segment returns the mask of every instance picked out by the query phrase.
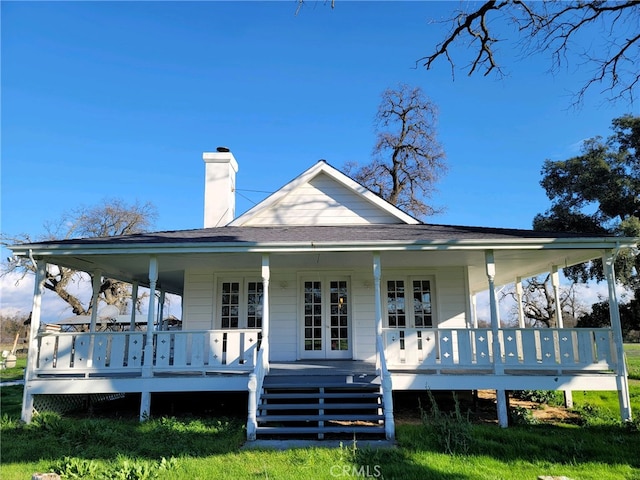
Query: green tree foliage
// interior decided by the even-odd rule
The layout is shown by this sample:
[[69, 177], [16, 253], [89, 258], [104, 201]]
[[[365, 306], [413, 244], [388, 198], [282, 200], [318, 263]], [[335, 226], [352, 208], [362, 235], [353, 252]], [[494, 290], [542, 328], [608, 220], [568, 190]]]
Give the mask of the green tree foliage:
[[[638, 336], [640, 333], [640, 303], [636, 298], [627, 303], [620, 305], [619, 309], [620, 313], [623, 338], [627, 341], [638, 341]], [[610, 311], [608, 302], [600, 302], [592, 305], [592, 311], [582, 316], [578, 323], [578, 327], [606, 327], [610, 325], [609, 316]]]
[[[534, 218], [534, 229], [539, 230], [627, 236], [640, 236], [640, 117], [626, 115], [612, 120], [612, 135], [606, 139], [596, 137], [585, 141], [581, 155], [562, 161], [545, 161], [542, 170], [542, 185], [552, 203], [550, 209]], [[623, 251], [618, 254], [615, 266], [618, 280], [628, 288], [636, 292], [635, 299], [628, 303], [628, 311], [637, 313], [637, 304], [640, 299], [640, 254]], [[602, 262], [596, 262], [565, 269], [565, 274], [574, 281], [603, 280]], [[605, 314], [603, 307], [594, 307], [592, 315], [583, 316], [578, 325], [597, 323], [595, 318]]]
[[[631, 236], [640, 236], [640, 117], [626, 115], [612, 121], [613, 134], [607, 139], [596, 137], [584, 142], [582, 154], [567, 160], [557, 161], [545, 160], [543, 167], [541, 184], [552, 204], [550, 209], [534, 218], [533, 225], [536, 230]], [[639, 288], [638, 272], [640, 268], [640, 257], [632, 252], [620, 252], [616, 266], [619, 281], [635, 291]], [[587, 266], [566, 270], [572, 279], [583, 281], [593, 278], [602, 279], [602, 265], [595, 262]]]

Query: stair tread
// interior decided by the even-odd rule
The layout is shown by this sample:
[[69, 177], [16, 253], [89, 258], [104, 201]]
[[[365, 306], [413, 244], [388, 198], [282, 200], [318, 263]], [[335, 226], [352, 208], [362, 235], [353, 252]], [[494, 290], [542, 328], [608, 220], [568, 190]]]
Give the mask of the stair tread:
[[331, 410], [340, 409], [367, 409], [382, 408], [382, 405], [377, 403], [310, 403], [306, 404], [290, 403], [280, 403], [276, 404], [262, 404], [258, 406], [258, 410], [284, 410], [288, 409], [295, 410], [317, 410], [322, 409], [326, 410], [331, 409]]
[[384, 415], [377, 414], [355, 415], [336, 414], [336, 415], [327, 414], [321, 415], [273, 415], [260, 415], [256, 417], [258, 422], [279, 421], [329, 421], [333, 420], [340, 421], [361, 421], [384, 420]]
[[317, 390], [321, 388], [327, 389], [346, 390], [363, 390], [377, 391], [380, 389], [380, 385], [376, 384], [362, 383], [342, 383], [338, 382], [322, 383], [315, 381], [311, 381], [307, 383], [295, 382], [265, 382], [263, 384], [263, 388], [273, 390], [277, 389], [284, 390]]
[[315, 392], [311, 393], [307, 392], [272, 393], [268, 391], [262, 394], [262, 398], [273, 399], [305, 398], [324, 398], [329, 399], [352, 398], [380, 398], [381, 394], [378, 392], [345, 392], [341, 393], [333, 392]]
[[349, 426], [339, 427], [335, 426], [325, 427], [271, 427], [257, 426], [257, 433], [274, 434], [293, 434], [316, 433], [379, 433], [384, 434], [385, 430], [384, 426]]

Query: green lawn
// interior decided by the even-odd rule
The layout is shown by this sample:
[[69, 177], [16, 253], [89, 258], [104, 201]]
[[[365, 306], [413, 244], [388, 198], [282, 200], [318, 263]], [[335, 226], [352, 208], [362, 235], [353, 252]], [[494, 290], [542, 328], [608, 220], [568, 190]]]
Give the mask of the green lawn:
[[640, 381], [640, 344], [625, 344], [624, 348], [627, 362], [628, 372], [628, 378], [631, 380], [635, 380]]
[[640, 434], [632, 429], [616, 426], [588, 427], [541, 425], [500, 428], [495, 425], [473, 425], [468, 453], [451, 455], [442, 453], [438, 443], [423, 425], [398, 425], [398, 447], [389, 449], [372, 449], [347, 441], [342, 448], [292, 448], [284, 451], [240, 449], [245, 439], [243, 421], [235, 419], [191, 419], [159, 418], [140, 424], [134, 420], [86, 419], [65, 419], [46, 414], [29, 426], [4, 418], [2, 424], [2, 461], [0, 476], [3, 480], [24, 479], [34, 473], [56, 469], [71, 478], [128, 478], [206, 479], [210, 478], [251, 479], [259, 478], [280, 479], [355, 477], [368, 473], [369, 477], [407, 479], [535, 479], [540, 475], [566, 476], [573, 479], [640, 479]]
[[[263, 449], [243, 449], [245, 435], [244, 418], [154, 418], [142, 424], [134, 420], [62, 418], [54, 414], [39, 415], [29, 426], [18, 421], [23, 387], [2, 387], [1, 457], [0, 478], [7, 480], [30, 478], [33, 473], [54, 470], [64, 474], [63, 478], [180, 479], [295, 479], [376, 478], [465, 480], [536, 479], [540, 475], [566, 476], [571, 479], [616, 480], [621, 479], [640, 480], [640, 434], [637, 421], [630, 425], [620, 426], [616, 394], [607, 392], [573, 393], [577, 408], [586, 418], [585, 425], [520, 425], [502, 429], [494, 424], [474, 424], [464, 442], [464, 453], [444, 454], [439, 437], [422, 424], [397, 424], [397, 447], [385, 449], [374, 449], [346, 440], [341, 448], [302, 447], [279, 451]], [[626, 346], [630, 372], [637, 372], [640, 365], [640, 345]], [[640, 414], [640, 381], [636, 378], [631, 380], [632, 407]]]
[[18, 354], [17, 357], [16, 366], [12, 368], [0, 369], [0, 380], [4, 382], [5, 381], [20, 380], [24, 378], [24, 370], [26, 366], [26, 354]]

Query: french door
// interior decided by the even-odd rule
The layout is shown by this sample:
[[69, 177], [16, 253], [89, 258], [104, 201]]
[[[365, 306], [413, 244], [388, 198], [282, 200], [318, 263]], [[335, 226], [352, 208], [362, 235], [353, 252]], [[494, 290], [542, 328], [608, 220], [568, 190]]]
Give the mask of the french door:
[[351, 302], [348, 280], [344, 278], [315, 279], [302, 281], [302, 315], [302, 333], [301, 358], [314, 359], [343, 359], [352, 357], [351, 319], [350, 318]]

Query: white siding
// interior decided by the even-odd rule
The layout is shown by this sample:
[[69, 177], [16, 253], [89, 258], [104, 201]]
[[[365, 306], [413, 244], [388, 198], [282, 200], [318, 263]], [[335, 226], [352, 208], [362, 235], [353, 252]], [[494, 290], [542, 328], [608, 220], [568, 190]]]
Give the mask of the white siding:
[[297, 331], [298, 327], [297, 310], [297, 295], [296, 274], [292, 273], [273, 273], [270, 282], [270, 357], [270, 361], [295, 361], [297, 354], [297, 344], [298, 340]]
[[464, 267], [454, 267], [452, 268], [441, 268], [436, 271], [436, 303], [438, 322], [438, 326], [442, 328], [462, 328], [466, 327], [467, 295], [465, 286], [466, 278]]
[[353, 300], [352, 317], [352, 332], [354, 349], [353, 350], [354, 359], [374, 362], [376, 353], [375, 295], [373, 281], [373, 273], [364, 271], [353, 275], [351, 283]]
[[187, 330], [213, 329], [215, 295], [214, 276], [213, 272], [198, 272], [189, 270], [185, 272], [185, 281], [183, 301], [183, 308], [184, 316], [182, 329]]
[[398, 219], [369, 202], [349, 189], [330, 178], [326, 174], [321, 174], [306, 183], [300, 186], [281, 199], [277, 204], [251, 218], [245, 225], [251, 226], [280, 225], [343, 225], [366, 224], [399, 223]]
[[[299, 331], [302, 327], [298, 315], [299, 295], [298, 272], [293, 271], [272, 271], [270, 283], [270, 356], [272, 361], [295, 361], [299, 355]], [[435, 277], [435, 294], [436, 322], [440, 328], [464, 328], [466, 324], [466, 302], [465, 273], [463, 267], [449, 268], [383, 271], [383, 280], [400, 275], [416, 277], [423, 275]], [[375, 361], [375, 297], [372, 271], [362, 270], [345, 272], [350, 278], [352, 308], [351, 313], [352, 358], [359, 360]], [[187, 271], [185, 275], [184, 314], [183, 329], [214, 329], [215, 295], [215, 277], [213, 272]], [[383, 281], [382, 288], [383, 302], [386, 288]]]

